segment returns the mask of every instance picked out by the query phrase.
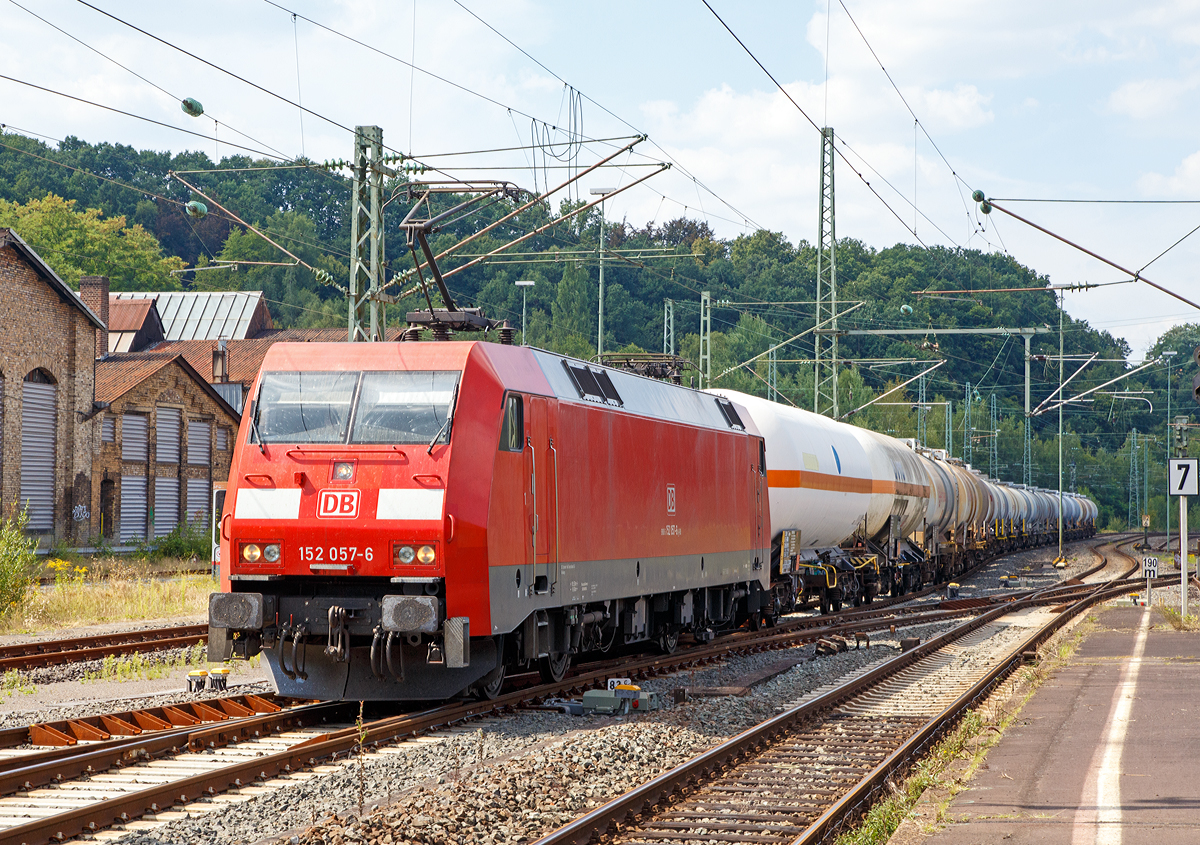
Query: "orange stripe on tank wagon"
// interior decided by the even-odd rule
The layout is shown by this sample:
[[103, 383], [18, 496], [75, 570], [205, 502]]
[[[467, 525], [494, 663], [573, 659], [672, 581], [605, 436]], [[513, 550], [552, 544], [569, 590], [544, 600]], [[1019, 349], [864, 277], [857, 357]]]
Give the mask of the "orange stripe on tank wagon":
[[856, 493], [873, 494], [897, 493], [910, 496], [927, 497], [929, 493], [928, 486], [903, 482], [897, 483], [893, 481], [855, 478], [809, 471], [789, 470], [768, 470], [768, 486], [772, 488], [797, 488]]

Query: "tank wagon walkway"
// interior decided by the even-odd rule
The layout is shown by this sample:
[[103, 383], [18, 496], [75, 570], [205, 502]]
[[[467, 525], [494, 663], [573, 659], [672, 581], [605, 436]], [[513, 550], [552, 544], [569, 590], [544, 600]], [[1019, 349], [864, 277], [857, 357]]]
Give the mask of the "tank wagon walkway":
[[[1154, 608], [1112, 607], [1097, 612], [1099, 627], [1089, 635], [1071, 661], [1036, 693], [963, 791], [950, 801], [945, 828], [924, 839], [907, 823], [892, 843], [932, 845], [975, 845], [979, 843], [1090, 845], [1195, 845], [1200, 836], [1200, 634], [1174, 632]], [[931, 820], [934, 808], [923, 804], [926, 820]]]

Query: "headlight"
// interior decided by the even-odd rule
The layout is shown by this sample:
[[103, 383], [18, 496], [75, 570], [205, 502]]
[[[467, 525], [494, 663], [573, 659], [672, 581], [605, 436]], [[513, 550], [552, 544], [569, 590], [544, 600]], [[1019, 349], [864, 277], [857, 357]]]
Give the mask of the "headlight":
[[333, 476], [334, 480], [348, 481], [353, 479], [354, 471], [354, 466], [353, 462], [335, 462], [333, 466]]
[[416, 557], [413, 547], [407, 546], [396, 546], [394, 552], [394, 562], [398, 564], [411, 564]]
[[281, 552], [280, 544], [269, 544], [264, 547], [263, 552], [263, 556], [266, 561], [273, 563], [279, 561]]
[[433, 547], [428, 545], [425, 545], [420, 548], [417, 553], [417, 559], [424, 564], [429, 564], [434, 562], [435, 556], [435, 551]]
[[252, 543], [243, 545], [242, 550], [242, 556], [245, 561], [252, 562], [257, 562], [262, 555], [260, 548], [257, 544]]

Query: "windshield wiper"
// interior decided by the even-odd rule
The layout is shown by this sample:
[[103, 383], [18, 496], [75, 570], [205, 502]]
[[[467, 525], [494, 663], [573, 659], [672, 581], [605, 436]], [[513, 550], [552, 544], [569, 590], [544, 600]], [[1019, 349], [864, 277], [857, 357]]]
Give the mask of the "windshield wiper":
[[262, 441], [262, 438], [258, 428], [256, 420], [258, 409], [257, 402], [254, 402], [249, 417], [250, 427], [252, 436], [261, 453], [265, 455], [265, 447]]
[[427, 449], [427, 454], [431, 455], [434, 446], [442, 435], [451, 426], [455, 411], [459, 385], [456, 383], [454, 389], [446, 420], [430, 442]]

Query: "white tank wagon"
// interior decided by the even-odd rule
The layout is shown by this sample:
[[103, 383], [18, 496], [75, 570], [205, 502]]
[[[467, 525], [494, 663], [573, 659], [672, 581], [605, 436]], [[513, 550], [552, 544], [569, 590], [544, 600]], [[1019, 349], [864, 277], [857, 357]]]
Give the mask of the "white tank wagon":
[[[869, 602], [884, 591], [897, 595], [954, 577], [980, 558], [1049, 540], [1044, 529], [1050, 516], [1057, 520], [1057, 495], [1048, 492], [995, 481], [940, 450], [917, 448], [915, 442], [899, 440], [803, 410], [733, 391], [713, 390], [744, 408], [765, 438], [772, 539], [772, 594], [778, 613], [800, 604], [818, 603], [823, 612], [847, 602]], [[1097, 509], [1088, 499], [1072, 495], [1069, 507], [1064, 495], [1064, 526], [1070, 526], [1071, 540], [1092, 533]]]

